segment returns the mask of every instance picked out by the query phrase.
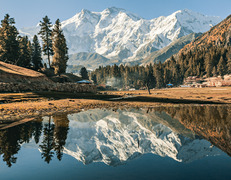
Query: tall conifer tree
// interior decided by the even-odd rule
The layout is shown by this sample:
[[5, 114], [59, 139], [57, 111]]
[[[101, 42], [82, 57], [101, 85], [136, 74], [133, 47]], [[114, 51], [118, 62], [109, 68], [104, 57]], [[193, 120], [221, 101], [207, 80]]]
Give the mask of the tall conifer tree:
[[222, 76], [224, 76], [226, 73], [226, 64], [223, 57], [221, 55], [221, 57], [217, 66], [217, 70], [219, 75]]
[[231, 54], [230, 54], [227, 61], [227, 73], [230, 74], [231, 74]]
[[212, 74], [213, 72], [213, 77], [217, 77], [217, 69], [215, 65], [213, 68]]
[[35, 35], [33, 38], [32, 47], [32, 63], [35, 70], [37, 70], [43, 67], [42, 62], [41, 53], [41, 49], [38, 39], [39, 38]]
[[18, 58], [19, 52], [19, 44], [17, 40], [18, 32], [16, 27], [14, 26], [15, 22], [14, 18], [10, 18], [9, 14], [6, 14], [4, 18], [1, 22], [0, 33], [0, 60], [5, 62], [12, 63], [16, 63]]
[[87, 70], [85, 67], [82, 67], [80, 71], [80, 74], [83, 79], [87, 79], [88, 81], [89, 78]]
[[19, 66], [26, 67], [30, 67], [31, 65], [31, 46], [30, 41], [29, 41], [27, 36], [23, 37], [19, 37], [19, 46], [20, 48], [19, 52], [19, 56], [18, 60], [16, 64]]
[[41, 28], [38, 34], [42, 36], [41, 37], [43, 42], [42, 50], [45, 56], [46, 54], [48, 58], [48, 62], [50, 68], [51, 67], [51, 63], [50, 56], [54, 55], [53, 54], [52, 43], [52, 29], [51, 31], [52, 25], [49, 18], [47, 17], [49, 16], [45, 16], [43, 19], [43, 21], [40, 21], [40, 26]]
[[54, 53], [52, 65], [53, 66], [55, 70], [55, 74], [61, 75], [59, 74], [64, 73], [66, 72], [67, 63], [68, 59], [68, 50], [65, 37], [61, 28], [61, 24], [59, 19], [57, 19], [55, 23], [55, 25], [52, 33], [53, 41], [53, 49]]

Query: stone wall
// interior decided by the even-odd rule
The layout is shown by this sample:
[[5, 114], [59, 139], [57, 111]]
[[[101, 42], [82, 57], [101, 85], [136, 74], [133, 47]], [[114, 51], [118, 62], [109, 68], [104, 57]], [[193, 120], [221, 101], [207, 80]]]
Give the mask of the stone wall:
[[17, 92], [36, 91], [49, 91], [64, 92], [83, 93], [89, 93], [87, 92], [95, 93], [96, 91], [97, 90], [95, 85], [88, 85], [73, 83], [49, 83], [51, 82], [45, 83], [30, 83], [12, 82], [10, 83], [0, 82], [0, 92]]

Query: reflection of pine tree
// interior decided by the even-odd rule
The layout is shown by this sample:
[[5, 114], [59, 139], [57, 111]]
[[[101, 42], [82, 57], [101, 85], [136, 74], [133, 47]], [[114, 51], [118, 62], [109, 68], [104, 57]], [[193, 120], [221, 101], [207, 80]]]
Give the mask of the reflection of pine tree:
[[59, 160], [61, 160], [63, 155], [63, 149], [66, 142], [67, 135], [69, 128], [69, 121], [66, 113], [62, 115], [56, 115], [52, 118], [54, 118], [55, 127], [54, 134], [55, 141], [54, 150], [56, 151], [56, 155]]
[[19, 127], [14, 127], [0, 132], [0, 154], [3, 154], [3, 161], [5, 161], [9, 168], [10, 167], [11, 167], [13, 163], [16, 163], [17, 157], [13, 156], [16, 154], [17, 154], [20, 149], [19, 141], [20, 139]]
[[42, 123], [43, 119], [41, 118], [33, 122], [34, 131], [33, 132], [34, 139], [36, 143], [36, 145], [39, 141], [42, 131], [43, 126]]
[[49, 118], [49, 123], [44, 125], [43, 133], [44, 139], [43, 137], [42, 145], [40, 145], [42, 152], [42, 158], [44, 158], [45, 162], [49, 163], [52, 159], [54, 152], [52, 152], [53, 147], [54, 143], [53, 140], [54, 126], [55, 125], [51, 124], [51, 118]]
[[26, 123], [19, 126], [18, 125], [19, 129], [19, 133], [20, 137], [19, 143], [29, 143], [31, 138], [32, 138], [34, 129], [33, 127], [33, 123], [35, 122], [32, 121], [27, 123]]
[[[14, 162], [15, 163], [16, 163], [17, 157], [13, 156], [16, 154], [17, 154], [20, 149], [20, 144], [27, 142], [27, 144], [35, 133], [34, 122], [35, 121], [31, 121], [21, 125], [14, 127], [1, 131], [0, 132], [0, 155], [2, 155], [3, 159], [10, 168]], [[41, 120], [40, 123], [41, 125]]]

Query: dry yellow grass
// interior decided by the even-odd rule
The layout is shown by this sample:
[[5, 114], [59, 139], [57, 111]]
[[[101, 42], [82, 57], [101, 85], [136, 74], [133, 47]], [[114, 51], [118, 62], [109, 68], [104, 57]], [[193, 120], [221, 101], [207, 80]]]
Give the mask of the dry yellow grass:
[[[84, 99], [74, 98], [63, 99], [55, 100], [51, 100], [47, 97], [37, 96], [33, 93], [22, 93], [0, 94], [0, 99], [7, 98], [10, 103], [4, 104], [0, 104], [0, 120], [22, 119], [24, 118], [41, 116], [50, 115], [55, 113], [70, 112], [78, 112], [83, 110], [81, 109], [106, 108], [110, 108], [114, 109], [121, 108], [134, 108], [145, 107], [166, 106], [190, 104], [215, 104], [217, 103], [224, 104], [222, 103], [231, 104], [231, 87], [223, 87], [221, 88], [204, 88], [200, 89], [192, 88], [175, 88], [169, 89], [151, 90], [152, 95], [148, 95], [147, 91], [116, 91], [100, 92], [109, 95], [103, 100], [99, 99], [105, 95], [99, 96], [95, 95], [98, 98], [94, 98], [93, 94], [92, 97]], [[16, 99], [20, 100], [20, 97], [23, 102], [15, 102], [15, 98]], [[116, 99], [115, 95], [119, 95]]]
[[136, 96], [143, 96], [159, 98], [178, 99], [189, 100], [193, 100], [210, 101], [224, 103], [231, 103], [231, 87], [212, 87], [210, 88], [177, 88], [163, 89], [159, 89], [151, 90], [151, 95], [148, 95], [148, 92], [144, 90], [130, 91], [109, 91], [106, 93], [117, 95], [122, 95], [126, 94]]
[[39, 72], [28, 69], [14, 65], [6, 63], [0, 61], [0, 72], [3, 71], [1, 72], [12, 74], [24, 76], [31, 77], [40, 77], [45, 75], [41, 73], [39, 73]]

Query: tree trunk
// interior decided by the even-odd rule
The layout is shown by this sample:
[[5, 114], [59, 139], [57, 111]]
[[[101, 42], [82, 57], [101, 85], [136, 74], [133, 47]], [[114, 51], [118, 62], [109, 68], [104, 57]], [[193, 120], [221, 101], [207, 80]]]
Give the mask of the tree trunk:
[[150, 89], [148, 84], [147, 86], [148, 94], [151, 95]]

